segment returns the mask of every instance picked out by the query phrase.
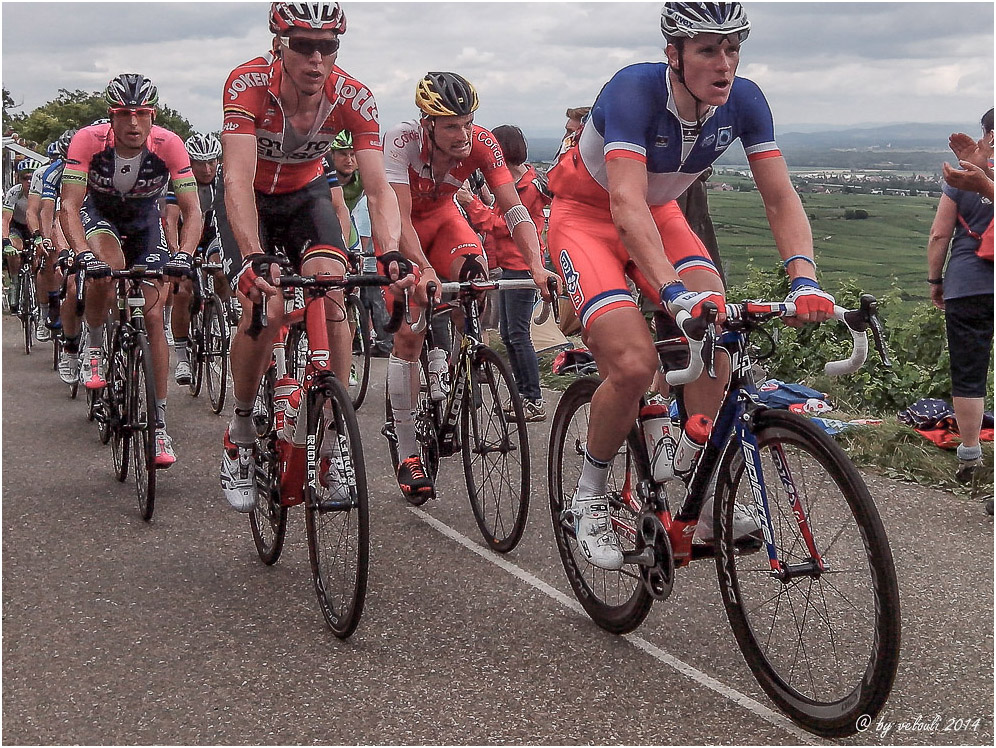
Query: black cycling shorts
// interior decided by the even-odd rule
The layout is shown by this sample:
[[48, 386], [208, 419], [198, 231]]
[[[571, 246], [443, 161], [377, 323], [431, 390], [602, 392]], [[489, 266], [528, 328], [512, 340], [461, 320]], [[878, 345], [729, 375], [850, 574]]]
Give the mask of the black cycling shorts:
[[994, 295], [987, 294], [945, 300], [945, 321], [949, 351], [952, 386], [951, 397], [984, 398], [986, 394], [994, 330], [993, 325]]
[[117, 224], [105, 218], [88, 194], [81, 208], [80, 216], [85, 235], [88, 240], [96, 234], [105, 233], [112, 235], [121, 247], [127, 269], [141, 264], [151, 270], [160, 270], [168, 261], [170, 256], [158, 211], [147, 213], [143, 223], [134, 225]]
[[338, 217], [333, 206], [327, 180], [322, 176], [314, 180], [299, 191], [276, 195], [256, 194], [262, 248], [269, 253], [282, 252], [290, 259], [295, 269], [300, 270], [302, 257], [320, 255], [339, 260], [346, 267], [350, 267]]

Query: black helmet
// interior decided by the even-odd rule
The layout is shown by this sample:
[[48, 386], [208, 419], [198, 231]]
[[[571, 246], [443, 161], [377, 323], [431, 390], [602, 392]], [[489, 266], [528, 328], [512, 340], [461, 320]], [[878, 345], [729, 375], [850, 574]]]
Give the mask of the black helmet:
[[741, 42], [747, 38], [751, 26], [741, 3], [703, 2], [667, 2], [662, 9], [661, 22], [661, 32], [669, 42], [677, 38], [690, 38], [702, 33], [731, 34], [738, 34]]
[[458, 74], [446, 72], [429, 72], [418, 83], [414, 102], [424, 114], [430, 116], [463, 116], [473, 112], [479, 107], [479, 100], [475, 89], [468, 81]]
[[155, 107], [158, 102], [158, 89], [148, 78], [140, 74], [126, 73], [113, 78], [108, 84], [104, 92], [105, 100], [110, 108], [127, 107]]

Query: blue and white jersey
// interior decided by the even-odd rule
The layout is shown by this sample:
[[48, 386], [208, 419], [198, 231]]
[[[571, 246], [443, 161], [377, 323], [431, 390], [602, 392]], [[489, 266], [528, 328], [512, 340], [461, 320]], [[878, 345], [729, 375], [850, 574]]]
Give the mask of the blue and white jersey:
[[40, 195], [42, 200], [48, 200], [55, 201], [58, 208], [62, 179], [66, 160], [59, 158], [35, 172], [30, 188], [30, 193]]
[[606, 162], [614, 158], [631, 158], [646, 164], [648, 175], [648, 205], [662, 205], [679, 197], [695, 179], [718, 159], [735, 140], [740, 139], [750, 161], [781, 155], [775, 140], [770, 108], [758, 86], [746, 78], [734, 77], [727, 103], [709, 109], [699, 130], [698, 123], [682, 121], [673, 101], [667, 63], [638, 63], [622, 69], [603, 87], [581, 132], [576, 151], [565, 155], [551, 173], [550, 186], [556, 195], [599, 205], [608, 203]]

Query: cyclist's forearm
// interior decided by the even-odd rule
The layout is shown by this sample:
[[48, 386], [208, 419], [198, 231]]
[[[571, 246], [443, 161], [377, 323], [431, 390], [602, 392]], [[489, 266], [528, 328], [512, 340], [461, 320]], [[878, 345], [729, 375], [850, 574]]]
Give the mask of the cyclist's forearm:
[[77, 254], [88, 249], [86, 238], [80, 215], [81, 201], [69, 200], [64, 195], [60, 214], [60, 221], [63, 232], [72, 251]]
[[40, 195], [30, 194], [27, 201], [26, 216], [26, 222], [29, 230], [32, 234], [41, 233], [41, 220], [40, 216], [41, 200]]
[[40, 228], [43, 238], [53, 240], [55, 239], [56, 232], [55, 215], [55, 202], [51, 200], [42, 199], [39, 210], [40, 218]]

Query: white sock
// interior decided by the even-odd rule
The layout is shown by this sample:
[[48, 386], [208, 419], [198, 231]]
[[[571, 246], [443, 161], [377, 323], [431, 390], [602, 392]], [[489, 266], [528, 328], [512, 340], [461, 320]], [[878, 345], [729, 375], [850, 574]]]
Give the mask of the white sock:
[[586, 445], [581, 474], [575, 496], [580, 497], [591, 497], [605, 494], [607, 486], [608, 474], [612, 461], [604, 462], [597, 460], [590, 455]]
[[387, 388], [393, 410], [395, 434], [398, 440], [398, 453], [401, 460], [418, 453], [413, 420], [413, 381], [416, 364], [396, 357], [392, 354], [389, 358], [387, 380]]

